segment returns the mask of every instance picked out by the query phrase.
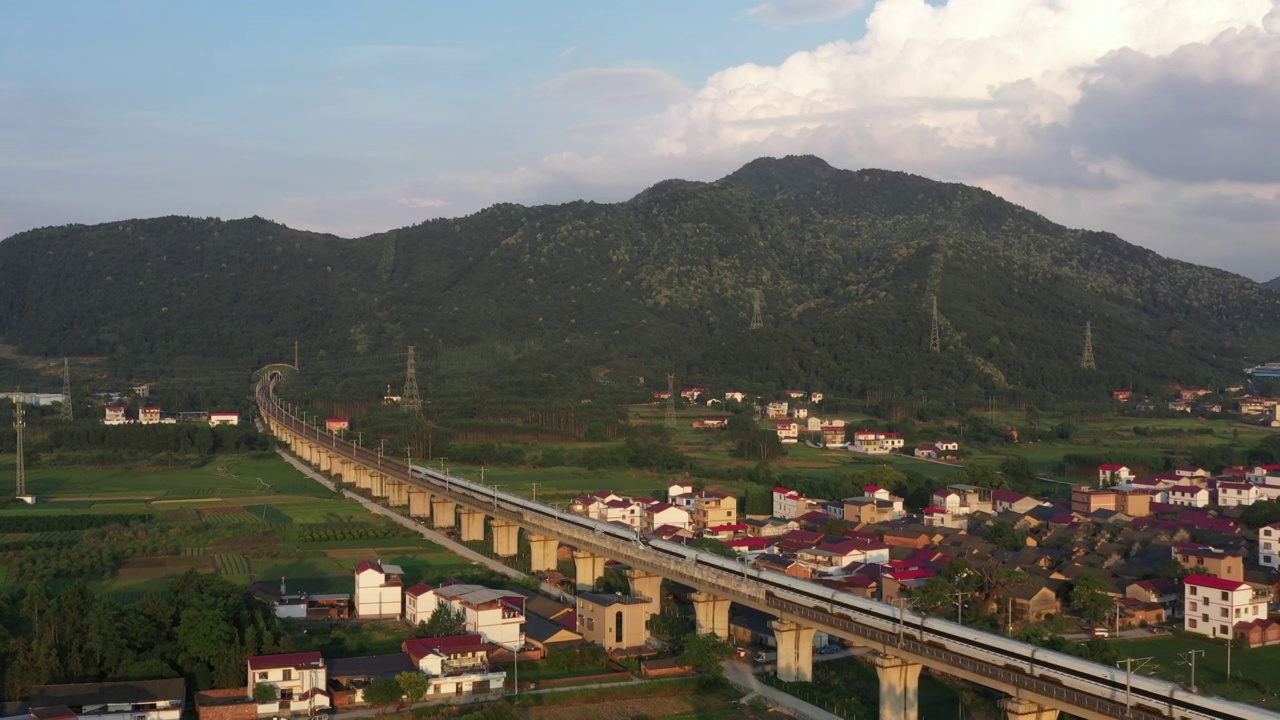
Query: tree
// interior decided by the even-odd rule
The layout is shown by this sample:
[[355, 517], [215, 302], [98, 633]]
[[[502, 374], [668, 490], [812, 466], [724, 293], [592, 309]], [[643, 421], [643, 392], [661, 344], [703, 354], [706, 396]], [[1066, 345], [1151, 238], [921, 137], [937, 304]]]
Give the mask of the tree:
[[1007, 521], [999, 520], [992, 524], [987, 540], [1003, 549], [1015, 551], [1025, 547], [1025, 540], [1016, 530], [1015, 526]]
[[849, 523], [843, 519], [832, 517], [826, 521], [823, 527], [823, 532], [828, 535], [841, 536], [849, 529]]
[[406, 671], [397, 675], [395, 679], [403, 694], [411, 703], [419, 701], [425, 696], [429, 686], [426, 676], [419, 672]]
[[364, 700], [371, 705], [382, 708], [401, 701], [404, 693], [397, 679], [387, 678], [376, 678], [364, 689], [363, 696]]
[[1103, 621], [1113, 606], [1113, 601], [1108, 592], [1108, 588], [1105, 582], [1092, 573], [1086, 572], [1076, 578], [1071, 594], [1071, 609], [1094, 624]]
[[466, 618], [465, 611], [460, 608], [455, 610], [451, 604], [441, 599], [427, 621], [420, 622], [415, 633], [415, 637], [446, 637], [466, 633]]
[[1254, 503], [1244, 508], [1240, 516], [1241, 523], [1246, 527], [1252, 529], [1257, 529], [1280, 521], [1280, 500], [1268, 500]]
[[712, 634], [699, 635], [694, 632], [683, 637], [680, 661], [683, 665], [690, 667], [700, 674], [715, 677], [723, 676], [722, 662], [732, 656], [733, 650], [731, 645]]
[[1029, 488], [1036, 478], [1037, 473], [1034, 467], [1027, 458], [1019, 455], [1010, 455], [1001, 462], [998, 469], [1010, 488]]
[[211, 665], [224, 649], [236, 643], [236, 630], [221, 610], [202, 608], [192, 608], [184, 611], [176, 630], [177, 639], [182, 646], [185, 655], [194, 660]]
[[254, 686], [253, 693], [253, 697], [256, 702], [260, 704], [272, 703], [278, 699], [278, 691], [275, 686], [265, 683], [259, 683]]

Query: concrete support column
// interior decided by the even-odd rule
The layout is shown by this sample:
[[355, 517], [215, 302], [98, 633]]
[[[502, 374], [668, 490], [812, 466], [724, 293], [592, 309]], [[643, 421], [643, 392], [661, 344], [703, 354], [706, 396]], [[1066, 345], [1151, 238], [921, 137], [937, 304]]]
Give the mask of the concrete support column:
[[644, 617], [646, 628], [649, 618], [661, 612], [662, 584], [663, 577], [645, 571], [632, 568], [624, 572], [629, 581], [631, 595], [645, 598], [649, 601], [645, 604]]
[[352, 472], [354, 461], [344, 457], [335, 457], [333, 475], [335, 480], [342, 480], [344, 483], [349, 482]]
[[588, 590], [595, 586], [596, 580], [603, 576], [606, 562], [606, 558], [586, 551], [574, 550], [573, 555], [576, 571], [576, 587], [580, 590]]
[[409, 516], [415, 518], [429, 518], [431, 509], [431, 495], [426, 491], [418, 488], [410, 487], [408, 493]]
[[529, 539], [531, 551], [531, 572], [538, 572], [556, 570], [558, 566], [558, 555], [559, 543], [558, 539], [536, 535], [530, 535]]
[[318, 448], [316, 452], [318, 459], [318, 467], [321, 472], [328, 473], [333, 469], [332, 456], [328, 450]]
[[394, 507], [403, 506], [408, 504], [408, 486], [403, 481], [388, 479], [385, 484], [387, 492], [388, 501], [388, 505]]
[[729, 612], [731, 603], [729, 599], [703, 592], [694, 592], [691, 597], [694, 606], [696, 631], [699, 635], [712, 634], [726, 640], [730, 638], [729, 623]]
[[[495, 518], [491, 524], [492, 529], [494, 554], [498, 557], [511, 557], [517, 555], [519, 547], [519, 525]], [[483, 521], [483, 514], [480, 519]], [[480, 538], [483, 539], [483, 532]]]
[[880, 720], [916, 720], [918, 716], [918, 682], [922, 665], [887, 655], [878, 653], [872, 656], [872, 661], [876, 668], [879, 679], [880, 702]]
[[815, 628], [806, 627], [792, 621], [776, 620], [769, 623], [773, 630], [777, 645], [777, 678], [787, 682], [813, 682], [813, 657]]
[[317, 459], [314, 453], [314, 446], [310, 443], [304, 440], [300, 441], [300, 451], [298, 454], [301, 459], [308, 464], [312, 465], [316, 465]]
[[386, 495], [386, 488], [385, 488], [387, 477], [381, 473], [377, 472], [370, 472], [370, 494], [377, 499]]
[[1059, 710], [1041, 705], [1034, 702], [1017, 698], [1006, 698], [1000, 701], [1000, 707], [1006, 714], [1009, 720], [1056, 720], [1059, 714]]
[[351, 468], [352, 475], [349, 484], [357, 488], [367, 488], [370, 486], [369, 471], [366, 467], [358, 463], [354, 463]]
[[433, 496], [431, 499], [431, 507], [432, 527], [437, 528], [453, 528], [456, 524], [456, 503], [445, 498]]
[[461, 527], [461, 538], [462, 542], [481, 541], [485, 540], [485, 515], [482, 511], [466, 508], [460, 509]]

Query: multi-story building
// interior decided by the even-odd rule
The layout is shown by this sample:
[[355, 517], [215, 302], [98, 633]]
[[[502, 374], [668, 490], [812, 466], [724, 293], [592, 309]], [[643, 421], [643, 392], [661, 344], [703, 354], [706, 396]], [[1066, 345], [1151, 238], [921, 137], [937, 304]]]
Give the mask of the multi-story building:
[[1259, 486], [1245, 482], [1219, 481], [1216, 486], [1217, 496], [1217, 504], [1221, 507], [1249, 506], [1263, 498]]
[[185, 680], [171, 679], [81, 683], [38, 686], [32, 689], [27, 700], [19, 704], [14, 712], [23, 714], [25, 720], [37, 719], [42, 720], [76, 720], [180, 720], [183, 712], [186, 694]]
[[1240, 581], [1200, 575], [1190, 575], [1184, 579], [1184, 627], [1186, 631], [1214, 637], [1231, 637], [1233, 627], [1238, 623], [1247, 623], [1266, 618], [1269, 592]]
[[276, 700], [258, 704], [258, 716], [286, 716], [294, 714], [313, 715], [330, 707], [331, 702], [327, 689], [327, 669], [320, 651], [306, 652], [250, 657], [247, 662], [247, 689], [250, 697], [254, 697], [256, 686], [265, 685], [275, 689]]
[[652, 603], [651, 599], [612, 594], [582, 593], [577, 596], [577, 631], [586, 641], [602, 646], [608, 651], [644, 647], [646, 643], [647, 633], [645, 625], [647, 609]]
[[467, 632], [480, 634], [488, 641], [501, 645], [514, 647], [519, 642], [525, 618], [524, 604], [527, 598], [519, 593], [471, 584], [454, 584], [436, 588], [431, 593], [436, 599], [445, 601], [455, 609], [460, 609], [465, 613]]
[[143, 406], [139, 412], [139, 423], [144, 424], [161, 424], [161, 419], [162, 409], [158, 406]]
[[966, 484], [952, 484], [945, 488], [935, 491], [931, 499], [932, 507], [944, 510], [953, 515], [963, 515], [976, 512], [993, 513], [992, 489]]
[[1177, 506], [1202, 508], [1209, 505], [1210, 494], [1206, 488], [1193, 485], [1180, 485], [1168, 489], [1168, 503]]
[[1104, 490], [1091, 488], [1085, 485], [1072, 486], [1072, 512], [1087, 515], [1100, 510], [1115, 511], [1117, 504], [1119, 493], [1111, 489]]
[[842, 518], [852, 523], [871, 523], [886, 522], [899, 519], [905, 514], [903, 498], [892, 495], [889, 490], [875, 485], [865, 486], [863, 496], [844, 498]]
[[1172, 547], [1172, 557], [1191, 573], [1213, 576], [1228, 580], [1243, 581], [1244, 577], [1243, 554], [1231, 552], [1210, 546], [1194, 543], [1174, 543]]
[[1259, 563], [1265, 567], [1280, 570], [1280, 523], [1276, 523], [1259, 528]]
[[780, 486], [775, 486], [772, 491], [772, 516], [780, 518], [794, 518], [807, 511], [803, 496], [796, 491]]
[[355, 566], [355, 582], [354, 603], [356, 616], [363, 619], [376, 618], [399, 618], [402, 614], [403, 571], [399, 566], [370, 561], [362, 561]]
[[790, 405], [788, 401], [776, 401], [766, 404], [765, 414], [767, 419], [776, 420], [786, 419], [788, 417]]
[[105, 409], [104, 425], [120, 425], [127, 424], [129, 421], [126, 415], [126, 408], [123, 406], [107, 406]]
[[409, 655], [411, 661], [428, 679], [427, 700], [449, 696], [484, 694], [501, 689], [506, 676], [505, 671], [494, 671], [490, 669], [489, 654], [498, 648], [494, 643], [485, 641], [480, 634], [461, 635], [431, 638], [412, 638], [402, 643], [402, 651]]
[[821, 431], [824, 447], [843, 447], [846, 442], [846, 426], [843, 424], [838, 424], [834, 423], [821, 425]]
[[1102, 486], [1114, 485], [1132, 480], [1134, 476], [1131, 469], [1126, 466], [1118, 464], [1103, 464], [1098, 467], [1099, 485]]
[[779, 439], [783, 443], [798, 443], [800, 431], [800, 423], [789, 420], [785, 420], [776, 422], [775, 431]]
[[693, 528], [698, 531], [703, 531], [710, 527], [733, 525], [738, 523], [737, 498], [725, 494], [708, 491], [701, 491], [681, 496], [680, 500], [686, 501], [690, 511]]
[[859, 430], [854, 432], [851, 450], [868, 454], [886, 454], [904, 448], [904, 441], [900, 434], [896, 432]]
[[439, 598], [435, 597], [433, 587], [424, 583], [418, 583], [403, 592], [403, 619], [410, 624], [415, 626], [422, 622], [428, 622], [441, 603]]
[[685, 530], [689, 529], [692, 523], [689, 511], [666, 502], [656, 502], [645, 507], [643, 524], [645, 530], [652, 531], [660, 527], [669, 526]]

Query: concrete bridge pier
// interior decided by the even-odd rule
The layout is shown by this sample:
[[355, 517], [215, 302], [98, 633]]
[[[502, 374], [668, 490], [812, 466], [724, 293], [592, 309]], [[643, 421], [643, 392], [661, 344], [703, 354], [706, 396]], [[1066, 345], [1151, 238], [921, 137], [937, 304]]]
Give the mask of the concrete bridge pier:
[[385, 486], [387, 477], [381, 473], [373, 471], [370, 475], [370, 493], [373, 497], [378, 498], [384, 497], [386, 494]]
[[1028, 700], [1010, 697], [1001, 700], [999, 704], [1009, 720], [1057, 720], [1059, 713], [1057, 709], [1047, 707]]
[[481, 511], [463, 507], [459, 511], [461, 523], [460, 534], [462, 542], [484, 541], [485, 537], [485, 514]]
[[429, 518], [431, 507], [431, 496], [427, 491], [411, 487], [409, 487], [408, 494], [409, 516], [415, 518]]
[[597, 580], [603, 576], [607, 558], [586, 551], [574, 550], [573, 555], [576, 571], [576, 587], [580, 590], [589, 590], [594, 587]]
[[880, 720], [916, 720], [918, 716], [918, 698], [919, 676], [922, 666], [893, 656], [877, 653], [871, 657], [879, 678], [880, 703]]
[[352, 467], [352, 476], [349, 483], [355, 487], [360, 489], [364, 489], [370, 487], [369, 474], [369, 470], [361, 464], [355, 462]]
[[531, 534], [529, 538], [531, 553], [531, 572], [538, 572], [556, 570], [558, 566], [558, 559], [559, 541], [555, 538]]
[[443, 497], [432, 496], [431, 501], [431, 515], [433, 528], [452, 528], [456, 526], [456, 503]]
[[321, 472], [326, 473], [330, 473], [333, 469], [333, 457], [327, 449], [318, 448], [316, 454], [318, 457], [318, 467]]
[[632, 568], [624, 572], [629, 581], [631, 595], [645, 598], [649, 601], [645, 604], [644, 617], [646, 628], [650, 617], [661, 612], [662, 584], [663, 577], [645, 571]]
[[352, 475], [352, 469], [356, 462], [347, 458], [338, 456], [334, 465], [333, 476], [335, 480], [340, 480], [346, 484]]
[[792, 621], [776, 620], [769, 623], [774, 632], [777, 645], [777, 678], [787, 682], [813, 682], [813, 659], [815, 628], [803, 626]]
[[730, 599], [703, 592], [695, 592], [691, 596], [694, 607], [696, 632], [701, 635], [706, 634], [713, 634], [723, 639], [730, 639], [729, 621]]
[[[493, 535], [493, 545], [495, 557], [511, 557], [517, 555], [519, 547], [519, 526], [513, 523], [495, 518], [491, 524]], [[483, 540], [483, 513], [480, 517], [481, 526], [480, 539]]]
[[386, 485], [388, 500], [388, 505], [395, 507], [403, 506], [408, 504], [408, 487], [406, 483], [396, 480], [387, 479]]

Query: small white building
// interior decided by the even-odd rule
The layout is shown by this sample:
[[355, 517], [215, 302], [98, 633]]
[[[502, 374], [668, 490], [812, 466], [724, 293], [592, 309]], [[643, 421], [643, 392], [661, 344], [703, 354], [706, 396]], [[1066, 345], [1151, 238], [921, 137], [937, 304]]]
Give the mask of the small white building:
[[158, 406], [143, 406], [139, 412], [139, 423], [144, 424], [161, 424], [162, 409]]
[[240, 413], [236, 412], [211, 412], [209, 415], [209, 424], [214, 427], [224, 425], [238, 426], [240, 422]]
[[684, 495], [688, 495], [694, 493], [694, 489], [691, 484], [673, 483], [667, 487], [667, 494], [668, 502], [675, 504], [675, 498]]
[[126, 408], [123, 406], [106, 406], [103, 423], [110, 426], [127, 424], [129, 421], [126, 415]]
[[398, 566], [369, 561], [363, 561], [355, 566], [355, 587], [354, 600], [356, 617], [364, 619], [375, 618], [400, 618], [402, 613], [403, 570]]
[[427, 700], [469, 694], [484, 694], [502, 689], [506, 676], [505, 670], [491, 670], [489, 663], [489, 654], [499, 648], [476, 633], [466, 635], [432, 638], [412, 638], [402, 643], [402, 649], [416, 666], [428, 679]]
[[1259, 562], [1262, 566], [1276, 570], [1280, 570], [1280, 523], [1276, 523], [1259, 528]]
[[420, 622], [425, 622], [429, 620], [436, 610], [440, 603], [439, 599], [435, 597], [433, 587], [424, 583], [418, 583], [404, 591], [403, 620], [416, 627]]
[[327, 669], [320, 651], [304, 652], [250, 657], [247, 662], [247, 689], [249, 696], [253, 697], [255, 686], [268, 685], [276, 690], [277, 701], [258, 704], [258, 716], [287, 716], [297, 713], [313, 714], [331, 707], [330, 697], [326, 689], [328, 685]]
[[1244, 482], [1237, 482], [1219, 481], [1216, 487], [1217, 493], [1217, 502], [1220, 507], [1248, 506], [1262, 499], [1262, 492], [1259, 486]]
[[465, 615], [467, 632], [478, 633], [490, 642], [512, 647], [520, 642], [525, 616], [524, 608], [525, 596], [506, 590], [500, 590], [472, 584], [453, 584], [433, 589], [431, 595], [450, 604], [455, 609], [462, 609]]
[[663, 526], [671, 526], [686, 530], [690, 529], [692, 522], [691, 516], [688, 510], [669, 503], [659, 502], [648, 505], [644, 511], [644, 530], [652, 531]]
[[1208, 506], [1210, 494], [1206, 488], [1189, 485], [1180, 485], [1168, 489], [1168, 503], [1172, 505], [1199, 508]]
[[1266, 619], [1269, 591], [1256, 589], [1247, 583], [1203, 575], [1189, 575], [1184, 580], [1184, 627], [1186, 631], [1214, 637], [1232, 637], [1232, 628], [1238, 623]]
[[1103, 464], [1098, 467], [1099, 485], [1112, 485], [1130, 481], [1134, 478], [1132, 470], [1126, 466], [1118, 464]]
[[776, 434], [782, 443], [798, 443], [799, 439], [800, 429], [799, 423], [792, 421], [780, 421], [776, 423]]
[[851, 450], [867, 454], [887, 454], [903, 448], [904, 441], [900, 434], [895, 432], [859, 430], [854, 432]]
[[772, 491], [772, 517], [788, 519], [797, 517], [807, 511], [804, 497], [799, 492], [780, 486], [775, 486]]

